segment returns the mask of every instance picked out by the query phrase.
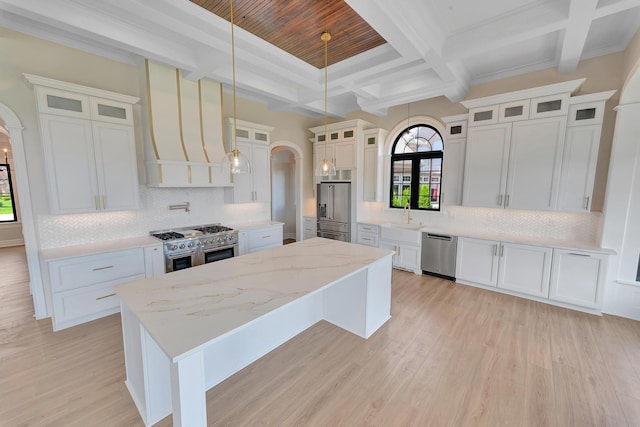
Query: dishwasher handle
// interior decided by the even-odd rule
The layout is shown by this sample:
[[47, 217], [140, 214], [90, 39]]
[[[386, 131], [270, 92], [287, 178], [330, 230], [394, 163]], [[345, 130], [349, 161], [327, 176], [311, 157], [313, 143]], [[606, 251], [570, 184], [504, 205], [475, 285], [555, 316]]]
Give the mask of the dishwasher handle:
[[452, 236], [443, 235], [428, 233], [426, 233], [426, 237], [429, 239], [435, 239], [439, 240], [450, 241], [452, 240]]

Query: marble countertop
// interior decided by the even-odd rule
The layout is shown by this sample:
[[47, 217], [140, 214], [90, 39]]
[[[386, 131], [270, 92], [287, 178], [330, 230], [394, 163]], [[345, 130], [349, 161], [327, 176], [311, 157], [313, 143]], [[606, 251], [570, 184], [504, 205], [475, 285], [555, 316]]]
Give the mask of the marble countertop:
[[392, 251], [320, 238], [314, 238], [295, 243], [170, 273], [160, 276], [117, 286], [115, 291], [137, 317], [164, 352], [174, 361], [182, 356], [271, 311], [307, 294], [317, 291], [345, 277], [362, 270], [375, 261], [393, 255]]
[[272, 226], [280, 225], [284, 226], [284, 223], [276, 221], [264, 220], [266, 221], [262, 221], [247, 223], [235, 224], [231, 224], [228, 226], [241, 231], [246, 231]]
[[[424, 225], [415, 225], [415, 229], [420, 232], [424, 232], [456, 236], [500, 241], [505, 242], [526, 244], [572, 250], [581, 250], [607, 254], [615, 254], [615, 250], [600, 247], [597, 243], [593, 242], [565, 240], [542, 237], [502, 233], [487, 231], [470, 230], [459, 227], [443, 227]], [[387, 220], [377, 219], [371, 219], [369, 220], [359, 220], [358, 223], [376, 225], [391, 224], [393, 227], [395, 224]], [[406, 228], [406, 224], [396, 224], [401, 228]]]
[[40, 257], [42, 261], [49, 261], [87, 255], [110, 252], [120, 250], [152, 246], [158, 245], [162, 246], [162, 241], [150, 236], [127, 238], [86, 244], [63, 247], [44, 249], [40, 251]]

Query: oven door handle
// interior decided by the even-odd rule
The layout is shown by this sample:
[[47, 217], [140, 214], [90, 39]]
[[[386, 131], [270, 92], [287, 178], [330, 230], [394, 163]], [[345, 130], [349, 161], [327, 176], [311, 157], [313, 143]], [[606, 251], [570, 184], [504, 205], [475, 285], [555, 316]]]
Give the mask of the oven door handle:
[[194, 250], [188, 252], [184, 252], [177, 254], [165, 254], [165, 257], [168, 259], [172, 259], [181, 258], [186, 256], [190, 256], [195, 254], [199, 251], [194, 249]]
[[238, 246], [238, 244], [230, 244], [232, 245], [221, 246], [210, 248], [202, 248], [201, 250], [204, 252], [209, 252], [213, 251], [222, 250], [233, 248]]

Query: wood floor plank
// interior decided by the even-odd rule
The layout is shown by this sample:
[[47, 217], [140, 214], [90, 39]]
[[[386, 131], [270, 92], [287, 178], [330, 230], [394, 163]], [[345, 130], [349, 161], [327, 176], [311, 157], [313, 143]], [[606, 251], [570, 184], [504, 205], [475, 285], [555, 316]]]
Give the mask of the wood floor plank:
[[[640, 426], [640, 322], [609, 316], [595, 316], [450, 282], [442, 279], [394, 270], [392, 278], [392, 318], [367, 341], [322, 321], [207, 392], [208, 425], [213, 426], [516, 426]], [[124, 384], [125, 375], [120, 318], [115, 315], [54, 333], [49, 320], [34, 321], [24, 248], [2, 248], [0, 256], [0, 304], [0, 426], [59, 427], [140, 427], [144, 426]], [[157, 427], [171, 427], [171, 416], [157, 423]]]

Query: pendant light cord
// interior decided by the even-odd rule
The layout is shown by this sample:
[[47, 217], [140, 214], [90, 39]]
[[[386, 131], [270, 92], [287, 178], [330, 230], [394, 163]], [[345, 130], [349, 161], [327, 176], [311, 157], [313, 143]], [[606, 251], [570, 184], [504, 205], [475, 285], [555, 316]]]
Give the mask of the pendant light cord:
[[236, 84], [235, 61], [235, 49], [234, 26], [233, 0], [230, 0], [230, 11], [231, 33], [231, 45], [232, 67], [232, 87], [233, 109], [233, 129], [232, 133], [233, 141], [233, 152], [236, 157], [237, 155], [237, 141], [236, 135], [237, 119], [236, 96]]
[[324, 132], [325, 136], [324, 149], [324, 159], [326, 162], [327, 145], [328, 133], [327, 135], [328, 119], [328, 41], [330, 40], [331, 36], [329, 32], [325, 31], [321, 36], [321, 38], [324, 42], [324, 54], [325, 58], [324, 71], [324, 111], [325, 115], [324, 120]]

